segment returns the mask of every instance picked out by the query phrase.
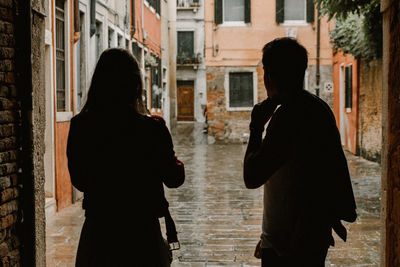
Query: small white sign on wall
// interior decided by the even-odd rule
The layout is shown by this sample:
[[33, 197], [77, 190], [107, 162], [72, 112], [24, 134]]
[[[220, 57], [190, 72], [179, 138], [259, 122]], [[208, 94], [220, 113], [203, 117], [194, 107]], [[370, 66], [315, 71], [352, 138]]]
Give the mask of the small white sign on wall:
[[297, 38], [297, 28], [286, 28], [286, 37], [295, 38]]
[[324, 88], [325, 92], [332, 93], [333, 91], [333, 82], [325, 82], [324, 84]]

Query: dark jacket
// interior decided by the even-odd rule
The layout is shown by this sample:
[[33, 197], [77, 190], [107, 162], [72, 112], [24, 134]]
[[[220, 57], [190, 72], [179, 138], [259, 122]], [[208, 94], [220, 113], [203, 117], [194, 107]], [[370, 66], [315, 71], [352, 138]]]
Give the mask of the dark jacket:
[[[326, 227], [334, 228], [342, 238], [346, 240], [346, 233], [340, 222], [342, 220], [353, 222], [356, 218], [356, 207], [346, 159], [341, 144], [340, 135], [338, 131], [333, 113], [327, 104], [319, 98], [303, 90], [283, 100], [280, 107], [276, 110], [268, 125], [265, 138], [261, 141], [261, 135], [252, 132], [244, 163], [244, 178], [247, 188], [256, 188], [266, 183], [271, 176], [286, 163], [290, 163], [296, 195], [295, 202], [298, 208], [293, 224], [294, 229], [292, 238], [299, 239], [290, 241], [307, 246], [306, 242], [311, 242], [321, 237], [328, 242], [333, 241], [330, 232], [325, 231]], [[317, 229], [321, 229], [320, 234]]]
[[[84, 193], [83, 207], [92, 232], [90, 245], [98, 255], [104, 247], [97, 247], [108, 242], [110, 251], [114, 248], [120, 250], [118, 253], [125, 251], [135, 263], [135, 255], [142, 258], [149, 253], [156, 256], [161, 235], [158, 218], [164, 209], [168, 206], [162, 190], [162, 183], [171, 188], [179, 187], [184, 181], [184, 166], [175, 156], [171, 136], [162, 118], [153, 118], [137, 114], [132, 111], [118, 117], [114, 117], [110, 114], [92, 114], [88, 112], [79, 114], [72, 119], [69, 133], [67, 151], [69, 169], [72, 183], [76, 188]], [[135, 249], [139, 243], [142, 249]], [[140, 266], [129, 264], [125, 266]], [[120, 261], [124, 262], [124, 255]]]

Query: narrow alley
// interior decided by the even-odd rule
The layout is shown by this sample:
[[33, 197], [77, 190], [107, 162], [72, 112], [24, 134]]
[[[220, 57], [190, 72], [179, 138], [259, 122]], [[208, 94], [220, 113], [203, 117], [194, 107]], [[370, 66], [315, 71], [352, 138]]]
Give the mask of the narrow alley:
[[[236, 144], [212, 143], [202, 131], [202, 124], [180, 123], [173, 133], [176, 154], [185, 163], [186, 173], [186, 182], [181, 188], [167, 191], [167, 198], [170, 202], [171, 212], [177, 226], [182, 250], [174, 252], [173, 267], [233, 266], [260, 266], [260, 261], [253, 257], [253, 253], [261, 231], [262, 207], [262, 189], [252, 190], [245, 189], [242, 176], [242, 163], [246, 145]], [[379, 266], [380, 226], [380, 166], [375, 163], [347, 154], [358, 207], [359, 217], [356, 222], [347, 226], [349, 231], [347, 244], [335, 237], [337, 245], [329, 250], [326, 266]], [[47, 266], [74, 266], [75, 253], [84, 216], [79, 202], [78, 202], [47, 219]]]

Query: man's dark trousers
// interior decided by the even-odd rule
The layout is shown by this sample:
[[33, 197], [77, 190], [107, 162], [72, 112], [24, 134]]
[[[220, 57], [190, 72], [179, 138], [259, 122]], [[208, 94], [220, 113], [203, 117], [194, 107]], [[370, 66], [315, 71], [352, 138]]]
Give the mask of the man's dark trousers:
[[325, 267], [325, 260], [327, 253], [328, 249], [324, 249], [324, 250], [307, 253], [303, 253], [291, 256], [280, 256], [271, 248], [262, 248], [262, 267]]

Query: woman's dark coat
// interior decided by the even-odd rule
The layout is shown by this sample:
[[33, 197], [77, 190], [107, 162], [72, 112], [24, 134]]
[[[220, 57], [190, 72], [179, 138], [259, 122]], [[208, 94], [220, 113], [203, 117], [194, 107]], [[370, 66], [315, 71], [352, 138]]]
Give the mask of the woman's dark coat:
[[160, 259], [160, 247], [161, 233], [158, 219], [161, 210], [166, 208], [167, 203], [161, 189], [162, 183], [171, 188], [179, 187], [184, 181], [184, 166], [175, 156], [171, 137], [163, 119], [144, 116], [130, 111], [121, 116], [114, 116], [110, 113], [96, 113], [84, 112], [74, 117], [71, 121], [67, 151], [68, 163], [72, 184], [79, 190], [84, 192], [83, 209], [85, 209], [86, 220], [82, 231], [77, 258], [77, 266], [161, 266]]

